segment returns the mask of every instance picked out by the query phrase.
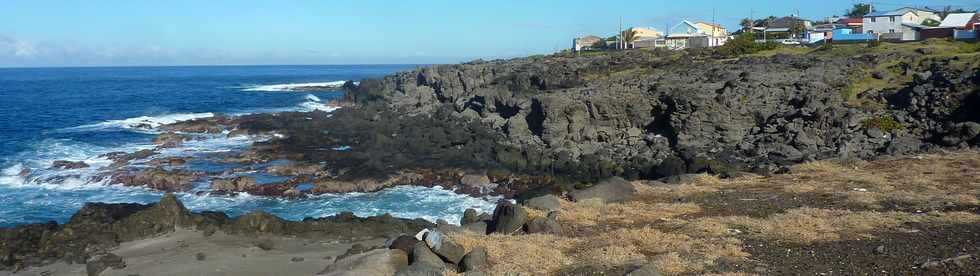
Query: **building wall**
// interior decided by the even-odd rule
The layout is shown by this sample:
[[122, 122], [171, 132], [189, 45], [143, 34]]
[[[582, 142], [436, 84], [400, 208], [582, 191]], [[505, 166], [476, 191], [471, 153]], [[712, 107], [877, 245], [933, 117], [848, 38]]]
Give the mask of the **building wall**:
[[[886, 34], [892, 32], [900, 32], [902, 28], [902, 16], [885, 16], [883, 17], [868, 17], [864, 18], [863, 26], [863, 30], [865, 33]], [[905, 15], [911, 14], [910, 12]]]

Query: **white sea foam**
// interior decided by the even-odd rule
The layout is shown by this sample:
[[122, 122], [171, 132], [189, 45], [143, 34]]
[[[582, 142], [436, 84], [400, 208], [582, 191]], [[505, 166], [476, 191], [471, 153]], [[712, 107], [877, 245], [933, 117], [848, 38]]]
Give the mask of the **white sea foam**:
[[118, 120], [110, 120], [98, 123], [69, 128], [66, 130], [73, 131], [89, 131], [109, 129], [125, 129], [143, 131], [153, 131], [160, 126], [179, 122], [212, 117], [216, 115], [214, 113], [206, 112], [204, 113], [187, 113], [171, 114], [155, 116], [143, 116]]
[[305, 91], [313, 90], [334, 89], [342, 87], [347, 81], [333, 81], [331, 82], [301, 83], [278, 84], [268, 85], [257, 85], [247, 86], [242, 91], [252, 91], [275, 92]]

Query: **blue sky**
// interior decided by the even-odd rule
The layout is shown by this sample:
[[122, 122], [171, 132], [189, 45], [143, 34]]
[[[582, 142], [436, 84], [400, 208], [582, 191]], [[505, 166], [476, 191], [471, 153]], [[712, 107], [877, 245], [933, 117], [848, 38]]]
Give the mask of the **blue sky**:
[[[767, 15], [781, 16], [799, 12], [803, 17], [817, 19], [841, 13], [858, 1], [842, 0], [807, 1], [719, 1], [697, 0], [669, 1], [568, 0], [562, 1], [523, 0], [477, 1], [443, 0], [394, 1], [365, 0], [207, 1], [173, 0], [165, 1], [83, 0], [3, 0], [0, 4], [0, 67], [263, 64], [316, 64], [451, 63], [481, 58], [501, 58], [548, 53], [568, 47], [573, 37], [588, 34], [615, 34], [621, 16], [626, 26], [651, 26], [659, 29], [683, 19], [711, 21], [713, 9], [715, 20], [731, 28], [753, 11], [756, 17]], [[963, 6], [975, 9], [980, 1], [928, 1], [891, 0], [877, 2], [882, 10], [904, 5]]]

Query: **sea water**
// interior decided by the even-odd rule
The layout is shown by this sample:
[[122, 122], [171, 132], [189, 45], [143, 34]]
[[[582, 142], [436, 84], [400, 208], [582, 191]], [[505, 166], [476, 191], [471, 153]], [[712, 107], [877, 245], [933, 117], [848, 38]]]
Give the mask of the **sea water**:
[[[51, 221], [64, 222], [86, 202], [127, 203], [153, 203], [163, 196], [161, 192], [138, 187], [126, 187], [93, 180], [93, 176], [105, 172], [111, 161], [99, 155], [111, 152], [131, 152], [153, 148], [154, 128], [170, 123], [214, 116], [292, 111], [335, 110], [325, 103], [342, 95], [331, 89], [345, 82], [380, 76], [417, 67], [413, 65], [371, 65], [367, 66], [212, 66], [166, 67], [46, 68], [0, 69], [0, 227]], [[397, 217], [457, 221], [466, 207], [491, 212], [496, 198], [472, 198], [439, 188], [397, 187], [378, 192], [314, 196], [309, 198], [292, 200], [245, 195], [217, 196], [192, 192], [176, 194], [191, 211], [223, 211], [234, 217], [259, 209], [291, 220], [327, 216], [346, 211], [365, 216], [389, 213]], [[230, 137], [216, 135], [186, 143], [178, 148], [162, 150], [160, 156], [199, 156], [203, 154], [241, 150], [255, 142], [270, 137]], [[84, 161], [91, 167], [73, 170], [49, 169], [55, 160]], [[221, 171], [226, 165], [195, 160], [187, 165], [195, 169]], [[261, 182], [282, 180], [255, 173]], [[310, 86], [325, 90], [298, 89]], [[206, 187], [208, 183], [195, 183], [199, 187]]]

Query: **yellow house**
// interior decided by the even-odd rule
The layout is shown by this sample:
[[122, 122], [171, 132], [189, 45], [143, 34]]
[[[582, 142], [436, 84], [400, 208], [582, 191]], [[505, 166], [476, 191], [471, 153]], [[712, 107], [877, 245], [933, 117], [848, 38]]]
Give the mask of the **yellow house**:
[[633, 32], [634, 38], [631, 45], [629, 45], [629, 48], [650, 48], [655, 47], [655, 41], [663, 37], [663, 33], [653, 28], [639, 27], [634, 27], [629, 30]]
[[727, 37], [728, 35], [727, 29], [719, 24], [711, 23], [701, 21], [694, 24], [703, 34], [710, 36], [717, 37]]

